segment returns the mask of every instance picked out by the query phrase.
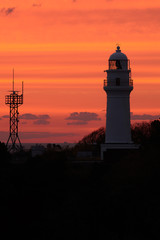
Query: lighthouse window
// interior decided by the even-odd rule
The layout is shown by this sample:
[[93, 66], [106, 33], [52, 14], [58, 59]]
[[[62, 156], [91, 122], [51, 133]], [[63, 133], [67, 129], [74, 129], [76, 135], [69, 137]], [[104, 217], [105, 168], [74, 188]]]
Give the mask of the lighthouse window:
[[122, 69], [122, 62], [119, 60], [112, 60], [114, 61], [109, 61], [109, 69], [111, 70]]
[[117, 69], [116, 65], [116, 61], [109, 61], [109, 68], [110, 70], [114, 70]]
[[115, 69], [122, 69], [122, 66], [120, 60], [116, 60], [116, 66], [117, 68]]

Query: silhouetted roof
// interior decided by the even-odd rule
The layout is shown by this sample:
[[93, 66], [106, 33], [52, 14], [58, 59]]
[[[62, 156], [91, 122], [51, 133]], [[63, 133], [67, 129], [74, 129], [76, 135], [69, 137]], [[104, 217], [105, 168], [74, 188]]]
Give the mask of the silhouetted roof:
[[121, 51], [119, 46], [117, 46], [117, 48], [116, 52], [111, 55], [109, 59], [110, 60], [128, 60], [127, 56], [123, 53]]

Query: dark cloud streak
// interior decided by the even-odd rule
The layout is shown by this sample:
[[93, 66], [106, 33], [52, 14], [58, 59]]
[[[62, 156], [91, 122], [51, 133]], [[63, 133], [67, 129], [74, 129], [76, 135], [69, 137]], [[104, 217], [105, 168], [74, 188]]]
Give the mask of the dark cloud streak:
[[11, 14], [15, 11], [15, 7], [12, 7], [8, 8], [2, 8], [0, 9], [0, 13], [5, 15], [6, 16], [7, 16]]
[[80, 113], [76, 112], [72, 112], [74, 113], [71, 113], [69, 117], [65, 119], [68, 120], [74, 120], [85, 121], [89, 122], [87, 121], [94, 121], [92, 120], [96, 121], [98, 120], [98, 121], [102, 119], [98, 118], [98, 114], [90, 112], [78, 112]]
[[138, 115], [134, 115], [132, 112], [131, 114], [131, 120], [155, 120], [160, 118], [160, 115], [154, 115], [146, 114]]
[[[19, 119], [24, 120], [30, 120], [28, 121], [32, 120], [36, 120], [32, 123], [35, 125], [48, 125], [51, 123], [48, 121], [51, 117], [49, 115], [45, 114], [41, 115], [37, 115], [29, 113], [25, 113], [27, 114], [23, 114], [19, 116]], [[5, 119], [9, 118], [9, 115], [4, 115], [0, 118]], [[22, 124], [26, 124], [28, 123], [23, 121]]]
[[[134, 28], [134, 31], [141, 31], [139, 27], [141, 26], [146, 27], [147, 23], [149, 28], [151, 23], [152, 27], [154, 23], [155, 28], [160, 26], [159, 25], [160, 17], [159, 11], [160, 13], [160, 8], [144, 9], [118, 9], [114, 8], [116, 9], [107, 9], [85, 10], [79, 10], [57, 11], [49, 11], [46, 13], [49, 19], [50, 19], [50, 23], [57, 24], [62, 23], [75, 25], [78, 24], [92, 24], [96, 25], [101, 24], [105, 24], [110, 25], [115, 24], [122, 25], [127, 24], [125, 25], [131, 24], [131, 27]], [[138, 28], [136, 28], [137, 22], [138, 24]], [[53, 20], [53, 15], [55, 16]]]
[[69, 117], [64, 120], [72, 120], [72, 122], [68, 122], [67, 125], [84, 125], [88, 124], [89, 121], [99, 121], [102, 119], [98, 117], [98, 114], [90, 112], [75, 112], [71, 113]]
[[29, 113], [24, 114], [20, 115], [19, 119], [20, 117], [20, 119], [31, 120], [45, 120], [50, 119], [50, 116], [48, 115], [37, 115]]
[[76, 121], [74, 122], [68, 122], [67, 125], [87, 125], [89, 123], [85, 121]]
[[[19, 132], [19, 135], [21, 140], [32, 139], [48, 138], [55, 137], [68, 137], [77, 136], [80, 134], [76, 134], [71, 132], [66, 133], [62, 132], [55, 133], [47, 132]], [[0, 131], [0, 141], [7, 141], [8, 136], [8, 132], [6, 131]]]
[[43, 5], [34, 3], [31, 5], [34, 7], [41, 7]]
[[36, 121], [34, 121], [34, 125], [49, 125], [50, 123], [50, 122], [44, 119], [40, 119]]
[[10, 115], [3, 115], [2, 118], [6, 118], [5, 119], [10, 117], [8, 116]]

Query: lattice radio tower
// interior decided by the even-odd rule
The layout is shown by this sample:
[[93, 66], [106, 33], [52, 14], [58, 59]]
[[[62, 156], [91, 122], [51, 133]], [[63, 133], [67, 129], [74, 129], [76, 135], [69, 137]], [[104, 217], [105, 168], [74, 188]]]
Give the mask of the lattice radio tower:
[[10, 94], [5, 96], [5, 104], [10, 106], [10, 130], [9, 137], [6, 144], [9, 150], [9, 151], [14, 152], [18, 151], [22, 149], [22, 145], [18, 134], [18, 128], [19, 116], [18, 107], [22, 105], [23, 103], [23, 81], [22, 84], [22, 94], [17, 94], [20, 92], [14, 90], [14, 68], [13, 71], [13, 88]]

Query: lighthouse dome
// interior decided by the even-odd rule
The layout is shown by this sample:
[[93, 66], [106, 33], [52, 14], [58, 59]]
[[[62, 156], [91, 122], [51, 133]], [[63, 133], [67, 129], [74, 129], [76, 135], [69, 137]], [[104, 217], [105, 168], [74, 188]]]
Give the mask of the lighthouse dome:
[[117, 46], [116, 52], [111, 55], [109, 59], [109, 60], [113, 61], [111, 60], [128, 60], [127, 56], [125, 54], [121, 52], [120, 47], [121, 46]]

